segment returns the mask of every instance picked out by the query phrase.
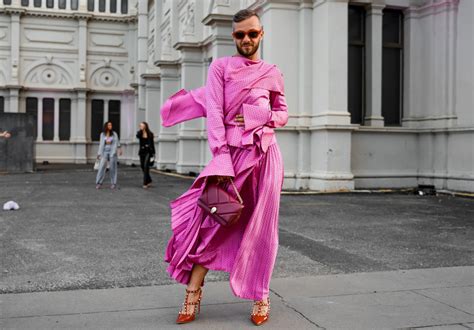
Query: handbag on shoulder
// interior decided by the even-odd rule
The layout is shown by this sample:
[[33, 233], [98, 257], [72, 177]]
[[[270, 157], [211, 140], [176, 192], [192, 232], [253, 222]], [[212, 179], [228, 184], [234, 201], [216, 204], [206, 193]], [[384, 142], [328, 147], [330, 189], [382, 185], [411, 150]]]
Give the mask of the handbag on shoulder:
[[236, 223], [240, 217], [241, 214], [244, 207], [242, 199], [232, 179], [230, 181], [236, 195], [236, 198], [230, 194], [217, 182], [206, 183], [205, 187], [202, 194], [198, 200], [198, 204], [204, 211], [208, 215], [222, 226], [230, 226]]

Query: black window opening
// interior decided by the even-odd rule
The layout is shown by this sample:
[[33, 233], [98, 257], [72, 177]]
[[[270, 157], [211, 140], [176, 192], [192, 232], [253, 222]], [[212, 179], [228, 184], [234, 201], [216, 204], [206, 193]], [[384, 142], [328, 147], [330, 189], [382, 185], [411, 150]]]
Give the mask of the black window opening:
[[12, 0], [3, 0], [3, 4], [6, 5], [11, 5], [12, 4]]
[[348, 85], [348, 109], [351, 115], [351, 123], [356, 124], [362, 124], [365, 111], [365, 15], [365, 8], [361, 6], [349, 6], [348, 15]]
[[94, 4], [95, 0], [88, 0], [87, 5], [87, 10], [90, 11], [94, 11]]
[[105, 0], [99, 0], [99, 12], [105, 12], [106, 7]]
[[4, 113], [5, 111], [5, 101], [3, 96], [0, 96], [0, 113]]
[[128, 0], [122, 0], [121, 3], [121, 13], [123, 14], [127, 14], [128, 12]]
[[58, 0], [58, 8], [61, 9], [66, 9], [66, 0]]
[[78, 0], [71, 0], [71, 10], [78, 10]]
[[117, 11], [117, 0], [110, 0], [110, 13], [116, 13]]
[[104, 123], [104, 101], [102, 100], [92, 100], [91, 105], [91, 137], [92, 141], [99, 141], [100, 139], [100, 133], [102, 132]]
[[116, 100], [110, 100], [109, 103], [109, 119], [112, 123], [113, 129], [118, 135], [120, 138], [120, 127], [121, 115], [120, 111], [121, 107], [121, 102]]
[[54, 8], [54, 0], [46, 0], [46, 7], [49, 8]]
[[38, 118], [38, 99], [29, 97], [27, 98], [26, 99], [26, 113], [32, 115], [34, 118], [34, 122], [35, 124], [33, 128], [33, 135], [36, 140], [37, 136]]
[[43, 140], [46, 141], [50, 141], [54, 139], [54, 99], [50, 98], [44, 98], [43, 101], [43, 121], [42, 125], [43, 131]]
[[29, 6], [29, 0], [21, 0], [21, 6]]
[[382, 41], [383, 45], [382, 56], [382, 115], [384, 119], [385, 126], [400, 126], [401, 124], [403, 101], [403, 13], [399, 10], [383, 9], [383, 22]]
[[33, 3], [34, 7], [41, 7], [42, 5], [42, 0], [34, 0]]
[[71, 100], [69, 99], [60, 99], [59, 102], [59, 139], [62, 141], [68, 141], [70, 140], [71, 130]]

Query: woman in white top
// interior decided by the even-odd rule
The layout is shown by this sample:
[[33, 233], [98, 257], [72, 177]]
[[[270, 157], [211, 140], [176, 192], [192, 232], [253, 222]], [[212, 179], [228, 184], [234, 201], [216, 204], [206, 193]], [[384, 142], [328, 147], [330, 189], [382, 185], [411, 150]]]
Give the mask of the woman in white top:
[[117, 181], [117, 152], [121, 153], [119, 152], [120, 144], [119, 139], [117, 133], [113, 131], [112, 123], [109, 121], [104, 124], [103, 131], [100, 136], [100, 141], [97, 159], [101, 160], [100, 161], [99, 167], [96, 179], [96, 189], [100, 189], [106, 174], [107, 162], [109, 162], [109, 172], [111, 183], [110, 189], [115, 189]]

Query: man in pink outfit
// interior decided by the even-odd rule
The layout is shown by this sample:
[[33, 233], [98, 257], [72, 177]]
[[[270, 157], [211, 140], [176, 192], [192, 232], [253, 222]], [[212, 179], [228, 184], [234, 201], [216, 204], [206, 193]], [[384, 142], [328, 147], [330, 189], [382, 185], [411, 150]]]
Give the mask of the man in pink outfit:
[[[254, 300], [254, 305], [250, 320], [258, 326], [269, 319], [269, 285], [278, 248], [278, 221], [280, 196], [283, 180], [283, 163], [273, 128], [285, 126], [288, 119], [282, 76], [278, 68], [259, 59], [258, 48], [264, 34], [258, 15], [252, 10], [241, 10], [233, 18], [233, 37], [238, 53], [233, 56], [216, 59], [210, 66], [206, 86], [189, 92], [181, 90], [167, 100], [161, 109], [162, 125], [169, 126], [197, 117], [207, 117], [208, 141], [213, 157], [188, 191], [171, 203], [172, 218], [171, 223], [173, 234], [168, 244], [165, 259], [169, 263], [168, 272], [177, 281], [187, 285], [185, 301], [176, 323], [192, 322], [199, 310], [204, 279], [208, 269], [230, 272], [230, 285], [233, 293], [238, 297]], [[228, 227], [223, 227], [206, 215], [197, 203], [208, 180], [216, 180], [232, 192], [228, 181], [233, 180], [244, 200], [244, 209], [238, 223]]]

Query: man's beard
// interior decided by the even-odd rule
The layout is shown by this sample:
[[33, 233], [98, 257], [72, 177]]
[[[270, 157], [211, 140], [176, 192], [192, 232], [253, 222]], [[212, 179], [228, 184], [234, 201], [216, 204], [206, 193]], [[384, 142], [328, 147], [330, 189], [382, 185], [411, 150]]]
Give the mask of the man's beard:
[[246, 57], [250, 57], [253, 56], [258, 50], [260, 41], [256, 45], [252, 46], [252, 44], [246, 44], [251, 46], [254, 47], [247, 50], [237, 44], [236, 45], [237, 50], [239, 54]]

